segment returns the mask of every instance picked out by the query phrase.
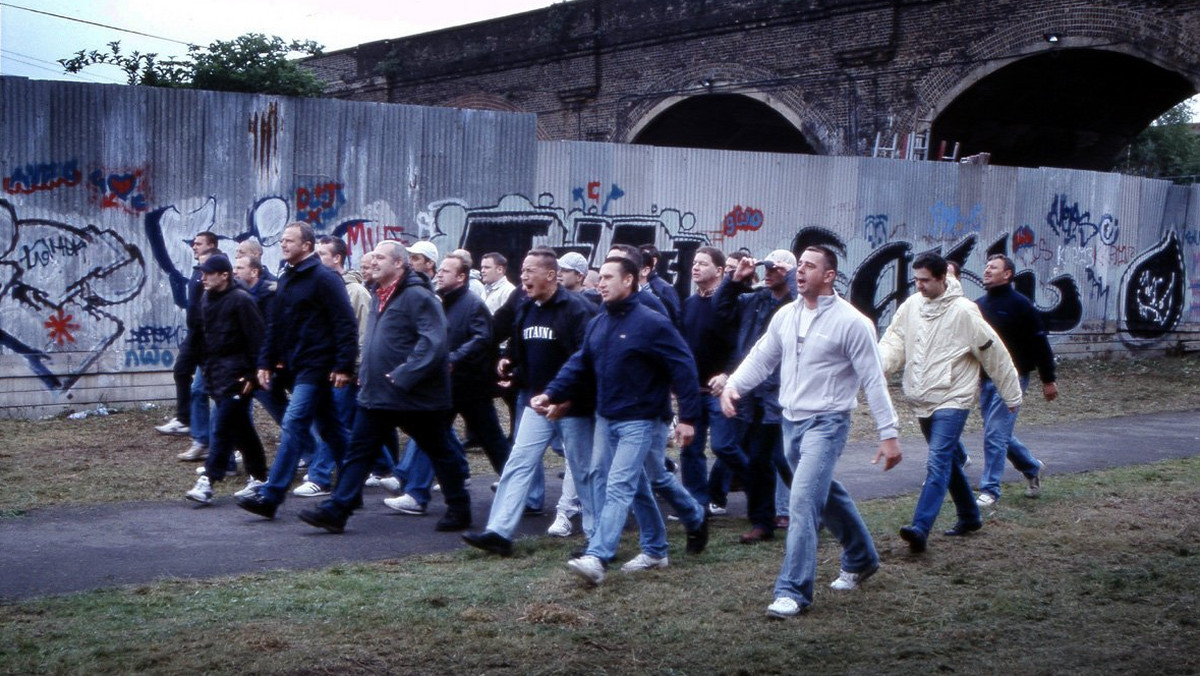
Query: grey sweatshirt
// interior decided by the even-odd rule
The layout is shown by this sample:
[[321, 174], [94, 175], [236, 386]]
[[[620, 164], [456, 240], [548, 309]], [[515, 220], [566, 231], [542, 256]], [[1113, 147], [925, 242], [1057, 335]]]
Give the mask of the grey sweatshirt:
[[805, 301], [802, 297], [780, 309], [773, 317], [766, 331], [727, 382], [726, 387], [733, 387], [740, 395], [748, 392], [771, 373], [776, 365], [781, 365], [781, 385], [779, 398], [784, 417], [791, 421], [800, 421], [821, 413], [850, 411], [857, 407], [857, 389], [863, 388], [882, 441], [897, 437], [897, 417], [889, 395], [876, 343], [875, 330], [871, 322], [848, 302], [836, 295], [820, 296], [815, 316], [803, 341], [799, 336], [801, 308]]

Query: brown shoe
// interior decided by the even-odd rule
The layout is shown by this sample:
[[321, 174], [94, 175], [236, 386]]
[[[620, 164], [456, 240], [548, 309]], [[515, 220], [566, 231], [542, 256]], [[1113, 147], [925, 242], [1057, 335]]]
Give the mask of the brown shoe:
[[759, 542], [773, 540], [773, 531], [767, 530], [759, 526], [755, 526], [751, 530], [740, 536], [739, 541], [743, 544], [755, 544]]
[[777, 516], [774, 522], [775, 528], [784, 530], [788, 529], [790, 522], [790, 518], [786, 516]]

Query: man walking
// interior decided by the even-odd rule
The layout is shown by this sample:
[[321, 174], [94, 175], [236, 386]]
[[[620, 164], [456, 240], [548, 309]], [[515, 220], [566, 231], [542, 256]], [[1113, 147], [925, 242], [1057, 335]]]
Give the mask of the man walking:
[[[666, 527], [650, 490], [652, 472], [662, 472], [662, 452], [672, 389], [678, 398], [680, 410], [676, 434], [680, 444], [691, 443], [700, 407], [695, 366], [684, 341], [666, 316], [647, 309], [637, 297], [640, 261], [612, 256], [601, 266], [600, 288], [605, 310], [591, 323], [582, 348], [571, 357], [543, 393], [532, 400], [535, 410], [553, 416], [561, 405], [583, 398], [594, 388], [597, 405], [592, 464], [583, 477], [576, 476], [581, 495], [589, 486], [597, 513], [595, 530], [584, 555], [567, 563], [571, 571], [593, 585], [602, 583], [608, 563], [613, 560], [631, 505], [638, 510], [642, 552], [622, 567], [628, 571], [667, 567]], [[678, 497], [687, 500], [690, 506], [679, 515], [688, 531], [687, 552], [700, 553], [708, 542], [708, 523], [703, 509], [676, 483]]]
[[492, 252], [484, 255], [481, 259], [481, 280], [484, 285], [483, 298], [487, 308], [491, 314], [495, 314], [507, 301], [516, 286], [506, 278], [507, 260], [501, 253]]
[[[1042, 320], [1032, 302], [1013, 288], [1011, 283], [1015, 272], [1013, 261], [1003, 254], [995, 254], [989, 257], [983, 273], [983, 284], [987, 293], [976, 301], [984, 318], [997, 332], [1011, 356], [1016, 367], [1022, 394], [1026, 391], [1030, 374], [1036, 367], [1043, 384], [1043, 397], [1052, 402], [1058, 395], [1054, 357]], [[980, 507], [991, 507], [999, 500], [1001, 492], [1000, 484], [1006, 457], [1027, 480], [1026, 497], [1037, 498], [1040, 494], [1040, 475], [1042, 464], [1013, 434], [1018, 411], [1010, 411], [999, 396], [993, 379], [984, 373], [980, 386], [980, 407], [984, 422], [984, 465], [980, 481], [977, 502]]]
[[832, 476], [845, 445], [858, 391], [864, 389], [881, 440], [874, 462], [885, 459], [885, 472], [901, 461], [896, 419], [875, 345], [875, 331], [868, 319], [832, 290], [837, 274], [837, 256], [826, 247], [808, 247], [798, 261], [796, 281], [800, 298], [776, 312], [763, 336], [728, 381], [720, 398], [725, 416], [737, 415], [735, 401], [778, 369], [781, 375], [780, 395], [785, 452], [794, 469], [789, 508], [790, 521], [785, 557], [767, 614], [778, 619], [795, 616], [812, 604], [817, 564], [818, 529], [824, 524], [843, 546], [840, 574], [831, 587], [836, 590], [853, 590], [879, 568], [879, 558], [870, 535], [845, 487]]
[[410, 269], [408, 254], [402, 243], [386, 240], [375, 248], [376, 289], [363, 350], [358, 403], [349, 449], [332, 495], [318, 507], [301, 510], [299, 517], [309, 525], [340, 534], [353, 510], [361, 505], [361, 488], [387, 437], [399, 426], [427, 455], [431, 461], [448, 509], [436, 526], [439, 531], [463, 530], [471, 525], [470, 496], [464, 485], [465, 458], [447, 442], [451, 403], [446, 322], [442, 308], [426, 278]]
[[[581, 347], [587, 326], [596, 308], [580, 295], [568, 291], [556, 281], [557, 265], [553, 250], [535, 249], [529, 252], [522, 265], [521, 278], [527, 297], [518, 308], [504, 368], [510, 372], [518, 390], [518, 401], [527, 402], [544, 390], [570, 356]], [[512, 554], [512, 540], [546, 448], [556, 436], [562, 439], [568, 467], [567, 477], [585, 476], [590, 465], [593, 436], [594, 392], [581, 391], [580, 397], [560, 409], [554, 418], [543, 416], [527, 406], [522, 408], [515, 444], [501, 475], [486, 528], [483, 532], [464, 534], [463, 539], [472, 546], [504, 556]], [[591, 488], [577, 483], [585, 535], [593, 534], [594, 508]], [[570, 514], [564, 514], [560, 501], [559, 519], [566, 519], [566, 531], [570, 531]]]
[[264, 330], [264, 324], [254, 300], [247, 291], [234, 284], [232, 263], [222, 253], [207, 258], [199, 267], [205, 289], [200, 308], [201, 322], [192, 343], [204, 374], [208, 392], [217, 405], [211, 419], [210, 446], [204, 473], [198, 479], [193, 489], [186, 493], [187, 498], [205, 505], [212, 504], [212, 485], [223, 480], [234, 448], [241, 450], [249, 478], [245, 489], [238, 494], [247, 495], [267, 479], [264, 451], [251, 417], [251, 393], [255, 387], [255, 366]]
[[936, 253], [920, 254], [912, 264], [918, 295], [910, 297], [899, 307], [879, 344], [884, 370], [889, 374], [904, 368], [903, 391], [913, 404], [923, 434], [929, 444], [926, 479], [916, 505], [912, 525], [901, 527], [900, 534], [913, 553], [922, 553], [948, 490], [958, 511], [956, 524], [943, 534], [962, 537], [983, 527], [980, 511], [962, 467], [955, 459], [963, 426], [978, 393], [981, 367], [991, 376], [1004, 403], [1014, 412], [1022, 400], [1017, 374], [1008, 353], [995, 331], [985, 322], [977, 306], [964, 298], [959, 281], [947, 275], [947, 262]]
[[266, 483], [254, 495], [238, 498], [239, 507], [270, 520], [284, 500], [296, 469], [303, 438], [314, 424], [321, 440], [328, 444], [339, 463], [345, 454], [347, 436], [334, 404], [333, 388], [346, 386], [353, 376], [358, 344], [353, 312], [342, 278], [321, 263], [315, 252], [316, 235], [308, 223], [294, 222], [285, 227], [280, 244], [283, 258], [287, 265], [278, 281], [272, 318], [258, 360], [257, 382], [265, 389], [290, 385], [293, 392], [283, 419], [279, 446]]

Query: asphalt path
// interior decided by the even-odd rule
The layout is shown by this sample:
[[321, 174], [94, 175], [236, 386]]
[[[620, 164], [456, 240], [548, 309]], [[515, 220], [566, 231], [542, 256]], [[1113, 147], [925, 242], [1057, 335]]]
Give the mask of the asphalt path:
[[[213, 507], [196, 506], [181, 496], [188, 487], [181, 483], [179, 500], [46, 508], [18, 517], [0, 519], [0, 600], [10, 601], [167, 579], [198, 579], [280, 569], [309, 569], [349, 562], [372, 561], [464, 548], [458, 533], [437, 533], [433, 526], [445, 509], [437, 492], [425, 517], [405, 516], [386, 508], [381, 501], [390, 494], [379, 488], [364, 489], [365, 507], [351, 518], [344, 534], [330, 534], [303, 524], [295, 515], [315, 499], [289, 497], [274, 520], [264, 520], [236, 507], [226, 486]], [[1054, 476], [1195, 455], [1200, 449], [1200, 410], [1123, 417], [1040, 427], [1018, 426], [1018, 435], [1047, 466], [1043, 475], [1043, 492], [1054, 492]], [[876, 444], [861, 441], [848, 444], [835, 474], [858, 500], [917, 493], [924, 478], [925, 446], [919, 438], [901, 438], [904, 462], [887, 473], [871, 463]], [[483, 528], [491, 502], [491, 476], [478, 476], [471, 483], [475, 528]], [[551, 508], [546, 516], [523, 518], [520, 529], [521, 535], [542, 535], [554, 517]], [[975, 460], [967, 474], [976, 482], [982, 463], [980, 434], [963, 437]], [[551, 473], [547, 478], [547, 505], [551, 507], [559, 494], [559, 480]], [[730, 515], [745, 515], [742, 494], [732, 495]], [[1008, 466], [1004, 481], [1019, 481], [1023, 478]], [[1023, 500], [1019, 492], [1010, 492], [1001, 500]]]

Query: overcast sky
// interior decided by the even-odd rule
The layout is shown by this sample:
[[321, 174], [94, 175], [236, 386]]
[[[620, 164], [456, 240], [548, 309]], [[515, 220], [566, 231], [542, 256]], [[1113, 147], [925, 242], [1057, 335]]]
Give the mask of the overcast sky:
[[[64, 74], [57, 60], [72, 57], [77, 50], [107, 50], [107, 43], [120, 39], [122, 52], [158, 53], [162, 57], [186, 55], [186, 42], [206, 46], [216, 40], [230, 40], [248, 32], [279, 36], [287, 40], [316, 40], [328, 51], [522, 12], [555, 4], [555, 0], [351, 0], [49, 0], [0, 0], [0, 75], [17, 75], [32, 78], [125, 84], [125, 74], [114, 67], [94, 66], [77, 75]], [[83, 23], [89, 22], [156, 36], [148, 37]]]

